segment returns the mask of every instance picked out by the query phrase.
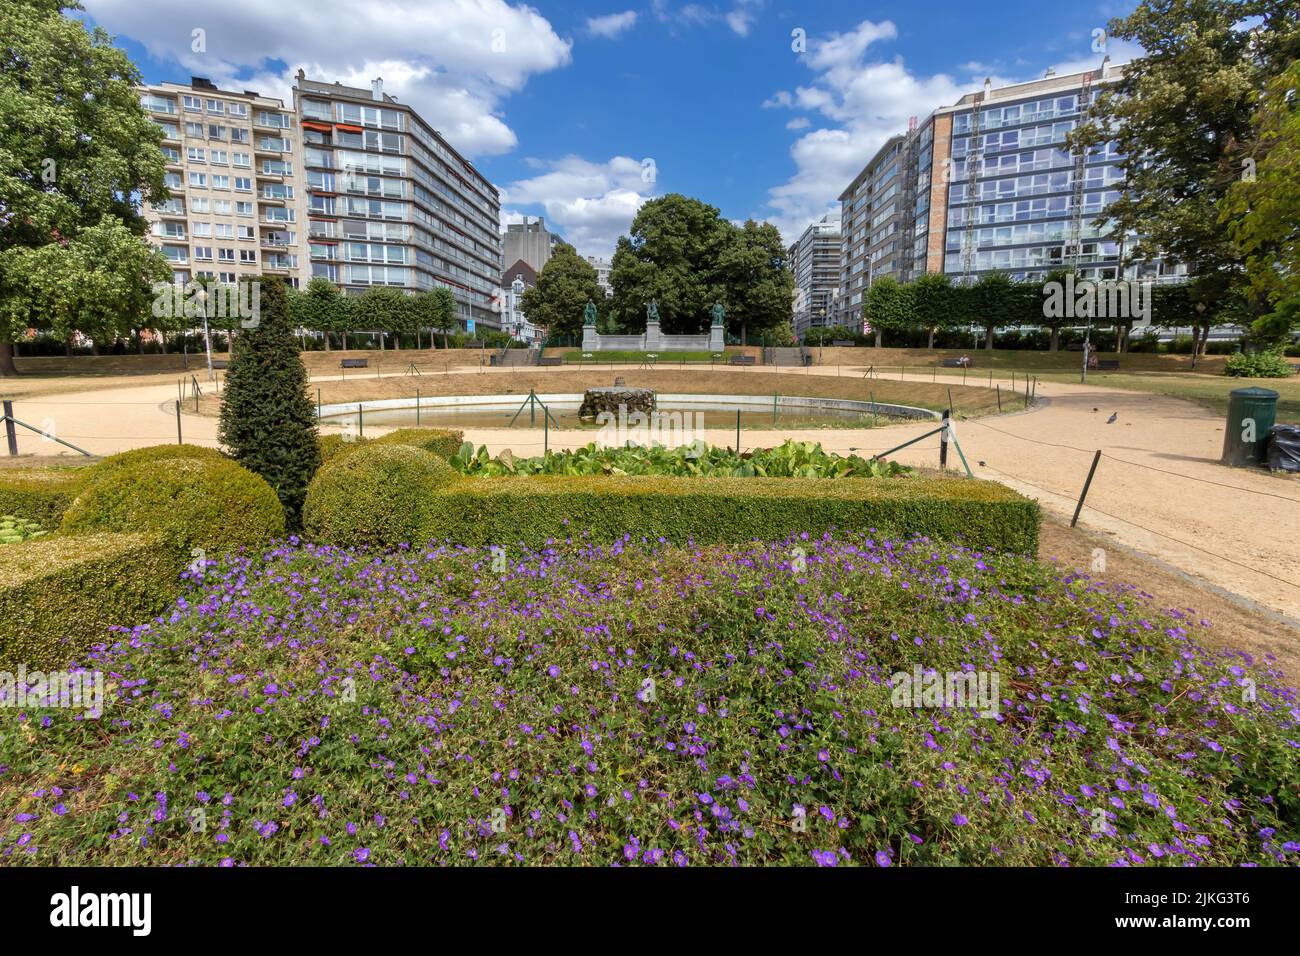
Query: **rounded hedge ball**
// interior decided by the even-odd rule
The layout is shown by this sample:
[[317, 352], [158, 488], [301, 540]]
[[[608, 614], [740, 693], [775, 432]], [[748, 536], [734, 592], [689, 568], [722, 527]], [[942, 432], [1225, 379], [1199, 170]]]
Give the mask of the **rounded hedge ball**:
[[134, 449], [109, 456], [87, 469], [87, 483], [93, 484], [117, 473], [126, 468], [157, 461], [184, 459], [217, 462], [228, 462], [232, 460], [215, 448], [182, 444], [165, 444]]
[[201, 548], [208, 556], [235, 551], [242, 547], [256, 547], [285, 533], [284, 510], [274, 490], [264, 479], [224, 457], [196, 456], [183, 458], [143, 460], [114, 468], [86, 486], [65, 513], [61, 526], [62, 533], [119, 532], [151, 532], [160, 535], [168, 544], [190, 551]]
[[304, 536], [315, 543], [340, 546], [383, 547], [405, 544], [423, 545], [428, 536], [426, 531], [438, 505], [436, 491], [461, 478], [445, 460], [430, 452], [410, 446], [372, 442], [324, 464], [309, 486], [303, 511]]

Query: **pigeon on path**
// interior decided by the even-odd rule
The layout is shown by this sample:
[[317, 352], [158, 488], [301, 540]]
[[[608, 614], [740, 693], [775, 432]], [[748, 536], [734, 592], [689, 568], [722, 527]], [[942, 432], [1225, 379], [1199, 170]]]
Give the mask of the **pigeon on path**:
[[1106, 423], [1109, 424], [1113, 423], [1117, 421], [1118, 415], [1117, 413], [1113, 413], [1108, 419]]

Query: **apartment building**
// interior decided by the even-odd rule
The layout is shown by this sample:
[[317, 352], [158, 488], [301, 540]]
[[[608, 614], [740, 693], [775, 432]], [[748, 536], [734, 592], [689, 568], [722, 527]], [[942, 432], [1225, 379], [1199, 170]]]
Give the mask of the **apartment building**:
[[938, 110], [884, 144], [840, 197], [844, 224], [840, 290], [842, 318], [860, 314], [864, 291], [875, 278], [890, 274], [904, 283], [925, 272], [943, 272], [959, 283], [976, 282], [980, 276], [998, 270], [1018, 280], [1038, 281], [1054, 269], [1073, 268], [1086, 278], [1184, 281], [1186, 269], [1169, 261], [1133, 262], [1131, 245], [1098, 224], [1099, 215], [1123, 192], [1124, 179], [1116, 143], [1102, 144], [1083, 153], [1069, 150], [1064, 139], [1082, 121], [1102, 90], [1121, 76], [1105, 59], [1097, 70], [1058, 76], [1050, 72], [1039, 80], [997, 88], [990, 85]]
[[892, 274], [895, 270], [898, 224], [901, 218], [899, 200], [901, 177], [899, 166], [901, 149], [905, 139], [904, 135], [894, 135], [882, 146], [839, 197], [841, 205], [841, 247], [839, 293], [836, 302], [835, 325], [860, 326], [864, 295], [874, 275]]
[[840, 277], [841, 237], [840, 221], [825, 215], [820, 221], [811, 224], [788, 250], [788, 262], [794, 276], [795, 296], [793, 323], [795, 336], [801, 340], [809, 329], [834, 325], [836, 318], [835, 310]]
[[503, 261], [509, 264], [522, 259], [539, 274], [550, 257], [559, 237], [548, 230], [543, 217], [524, 217], [524, 222], [507, 224], [503, 242]]
[[298, 125], [282, 100], [262, 96], [254, 91], [223, 91], [203, 77], [193, 77], [189, 84], [168, 82], [139, 87], [140, 101], [163, 132], [167, 185], [172, 197], [143, 210], [150, 225], [150, 239], [171, 263], [175, 281], [184, 283], [198, 277], [231, 283], [262, 274], [278, 274], [298, 285], [302, 252], [296, 207], [300, 168], [294, 161]]
[[612, 297], [613, 293], [610, 277], [612, 266], [611, 260], [594, 256], [587, 256], [586, 260], [595, 270], [597, 274], [597, 282], [607, 298]]
[[500, 328], [499, 303], [493, 305], [503, 267], [499, 229], [500, 200], [497, 190], [411, 107], [384, 93], [382, 79], [373, 80], [370, 90], [308, 79], [300, 69], [293, 89], [294, 109], [301, 126], [301, 182], [297, 208], [300, 223], [304, 221], [309, 268], [302, 274], [328, 278], [352, 295], [379, 284], [417, 293], [445, 285], [455, 294], [461, 329]]

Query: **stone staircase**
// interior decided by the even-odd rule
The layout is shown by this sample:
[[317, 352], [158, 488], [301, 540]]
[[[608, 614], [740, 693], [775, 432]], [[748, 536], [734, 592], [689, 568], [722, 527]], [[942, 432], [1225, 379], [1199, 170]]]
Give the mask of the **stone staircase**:
[[766, 363], [774, 366], [793, 367], [801, 367], [805, 365], [803, 350], [799, 347], [770, 347], [765, 350]]

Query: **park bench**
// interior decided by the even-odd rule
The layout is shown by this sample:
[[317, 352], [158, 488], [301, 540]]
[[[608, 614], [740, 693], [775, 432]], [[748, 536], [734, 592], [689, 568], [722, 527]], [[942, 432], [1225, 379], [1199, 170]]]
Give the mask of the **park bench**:
[[229, 368], [229, 360], [212, 360], [211, 364], [212, 370], [224, 370]]
[[945, 358], [941, 360], [941, 367], [950, 368], [969, 368], [973, 367], [973, 361], [968, 357], [963, 356], [959, 358]]
[[340, 369], [359, 368], [368, 368], [368, 358], [354, 358], [350, 359], [346, 358], [340, 361]]
[[1098, 360], [1096, 367], [1097, 370], [1112, 371], [1118, 371], [1120, 368], [1120, 364], [1119, 360]]
[[856, 343], [851, 340], [832, 340], [832, 347], [855, 347]]
[[543, 357], [538, 360], [538, 366], [561, 366], [565, 363], [562, 357]]
[[751, 366], [756, 364], [756, 360], [754, 356], [744, 355], [737, 355], [731, 357], [729, 365], [738, 366]]

